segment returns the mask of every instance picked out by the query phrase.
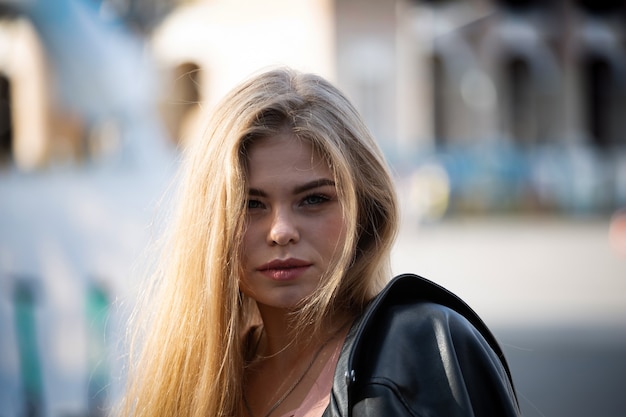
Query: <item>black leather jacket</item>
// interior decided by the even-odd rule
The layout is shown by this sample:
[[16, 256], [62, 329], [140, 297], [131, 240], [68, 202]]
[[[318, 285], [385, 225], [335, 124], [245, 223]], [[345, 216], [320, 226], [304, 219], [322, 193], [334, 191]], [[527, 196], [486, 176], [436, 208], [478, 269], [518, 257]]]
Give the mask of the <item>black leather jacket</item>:
[[373, 300], [364, 313], [355, 323], [348, 334], [337, 365], [330, 402], [322, 417], [362, 417], [366, 416], [385, 417], [408, 416], [422, 417], [493, 416], [504, 417], [520, 415], [519, 409], [509, 369], [503, 354], [494, 337], [479, 317], [462, 300], [438, 285], [413, 274], [406, 274], [397, 277]]

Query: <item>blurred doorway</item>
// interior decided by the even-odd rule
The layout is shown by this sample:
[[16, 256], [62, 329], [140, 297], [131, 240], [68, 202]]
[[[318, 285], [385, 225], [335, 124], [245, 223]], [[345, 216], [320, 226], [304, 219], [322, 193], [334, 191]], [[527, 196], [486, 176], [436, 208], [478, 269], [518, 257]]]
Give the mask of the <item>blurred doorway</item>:
[[590, 137], [591, 144], [598, 149], [605, 150], [617, 144], [616, 136], [617, 128], [617, 105], [616, 95], [619, 90], [613, 69], [608, 61], [601, 57], [590, 55], [583, 64], [583, 101], [585, 108], [586, 129]]
[[200, 91], [201, 87], [201, 83], [206, 82], [206, 74], [202, 74], [202, 70], [199, 65], [193, 62], [185, 62], [180, 64], [173, 69], [173, 75], [164, 101], [162, 105], [162, 114], [171, 139], [177, 145], [183, 144], [195, 133], [196, 123], [199, 115], [201, 96]]
[[536, 138], [533, 96], [534, 88], [531, 71], [528, 62], [521, 57], [516, 56], [510, 58], [505, 64], [505, 72], [508, 103], [508, 108], [506, 124], [508, 126], [510, 134], [516, 144], [523, 145], [529, 145], [536, 142]]
[[0, 73], [0, 164], [6, 164], [12, 162], [13, 148], [13, 132], [12, 121], [10, 81], [7, 77]]
[[440, 55], [433, 55], [431, 64], [432, 72], [432, 77], [433, 123], [434, 144], [438, 148], [445, 148], [449, 141], [447, 105], [448, 99], [448, 89], [447, 80], [445, 72], [445, 65]]

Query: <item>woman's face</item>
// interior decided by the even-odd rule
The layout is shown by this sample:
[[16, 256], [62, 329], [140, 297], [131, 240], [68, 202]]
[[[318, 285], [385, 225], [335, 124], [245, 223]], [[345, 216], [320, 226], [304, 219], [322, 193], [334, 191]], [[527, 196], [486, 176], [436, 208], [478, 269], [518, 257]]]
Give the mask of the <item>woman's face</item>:
[[318, 285], [323, 274], [329, 269], [344, 243], [346, 226], [333, 177], [327, 163], [314, 152], [309, 142], [297, 139], [288, 133], [252, 141], [248, 149], [248, 171], [249, 179], [247, 225], [243, 243], [243, 275], [240, 282], [240, 289], [247, 295], [256, 300], [260, 308], [264, 306], [291, 310], [305, 297], [311, 294]]

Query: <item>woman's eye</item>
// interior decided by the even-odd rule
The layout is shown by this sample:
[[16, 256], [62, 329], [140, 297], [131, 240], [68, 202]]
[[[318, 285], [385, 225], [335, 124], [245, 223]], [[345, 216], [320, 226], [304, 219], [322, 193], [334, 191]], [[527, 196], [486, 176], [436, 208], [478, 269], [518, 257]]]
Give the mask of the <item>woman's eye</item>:
[[315, 194], [305, 197], [303, 200], [303, 205], [316, 205], [324, 203], [330, 200], [330, 198], [324, 195], [319, 194]]
[[247, 207], [249, 209], [261, 209], [265, 206], [258, 200], [248, 200]]

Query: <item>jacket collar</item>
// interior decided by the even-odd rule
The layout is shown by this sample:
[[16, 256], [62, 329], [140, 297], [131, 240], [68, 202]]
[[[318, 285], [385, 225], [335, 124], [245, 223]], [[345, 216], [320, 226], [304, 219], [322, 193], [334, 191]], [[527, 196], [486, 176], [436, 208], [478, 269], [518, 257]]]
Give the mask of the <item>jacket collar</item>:
[[[378, 310], [381, 303], [388, 298], [387, 296], [394, 284], [401, 277], [396, 277], [370, 302], [361, 316], [356, 319], [348, 333], [344, 342], [336, 367], [330, 401], [329, 407], [323, 417], [336, 416], [350, 416], [350, 391], [351, 385], [355, 382], [357, 377], [354, 362], [355, 349], [370, 319]], [[331, 411], [330, 415], [327, 411]]]
[[[346, 337], [335, 371], [329, 406], [324, 414], [324, 417], [342, 416], [350, 416], [350, 402], [351, 386], [356, 382], [358, 375], [355, 368], [355, 361], [358, 354], [359, 341], [372, 318], [382, 309], [400, 299], [409, 299], [415, 302], [428, 301], [444, 305], [456, 311], [467, 319], [482, 335], [500, 359], [504, 357], [503, 353], [496, 339], [482, 320], [466, 303], [457, 296], [443, 287], [426, 279], [414, 274], [402, 274], [392, 279], [389, 283], [369, 304], [362, 315], [356, 319]], [[505, 360], [501, 362], [509, 379], [512, 383], [511, 373]]]

